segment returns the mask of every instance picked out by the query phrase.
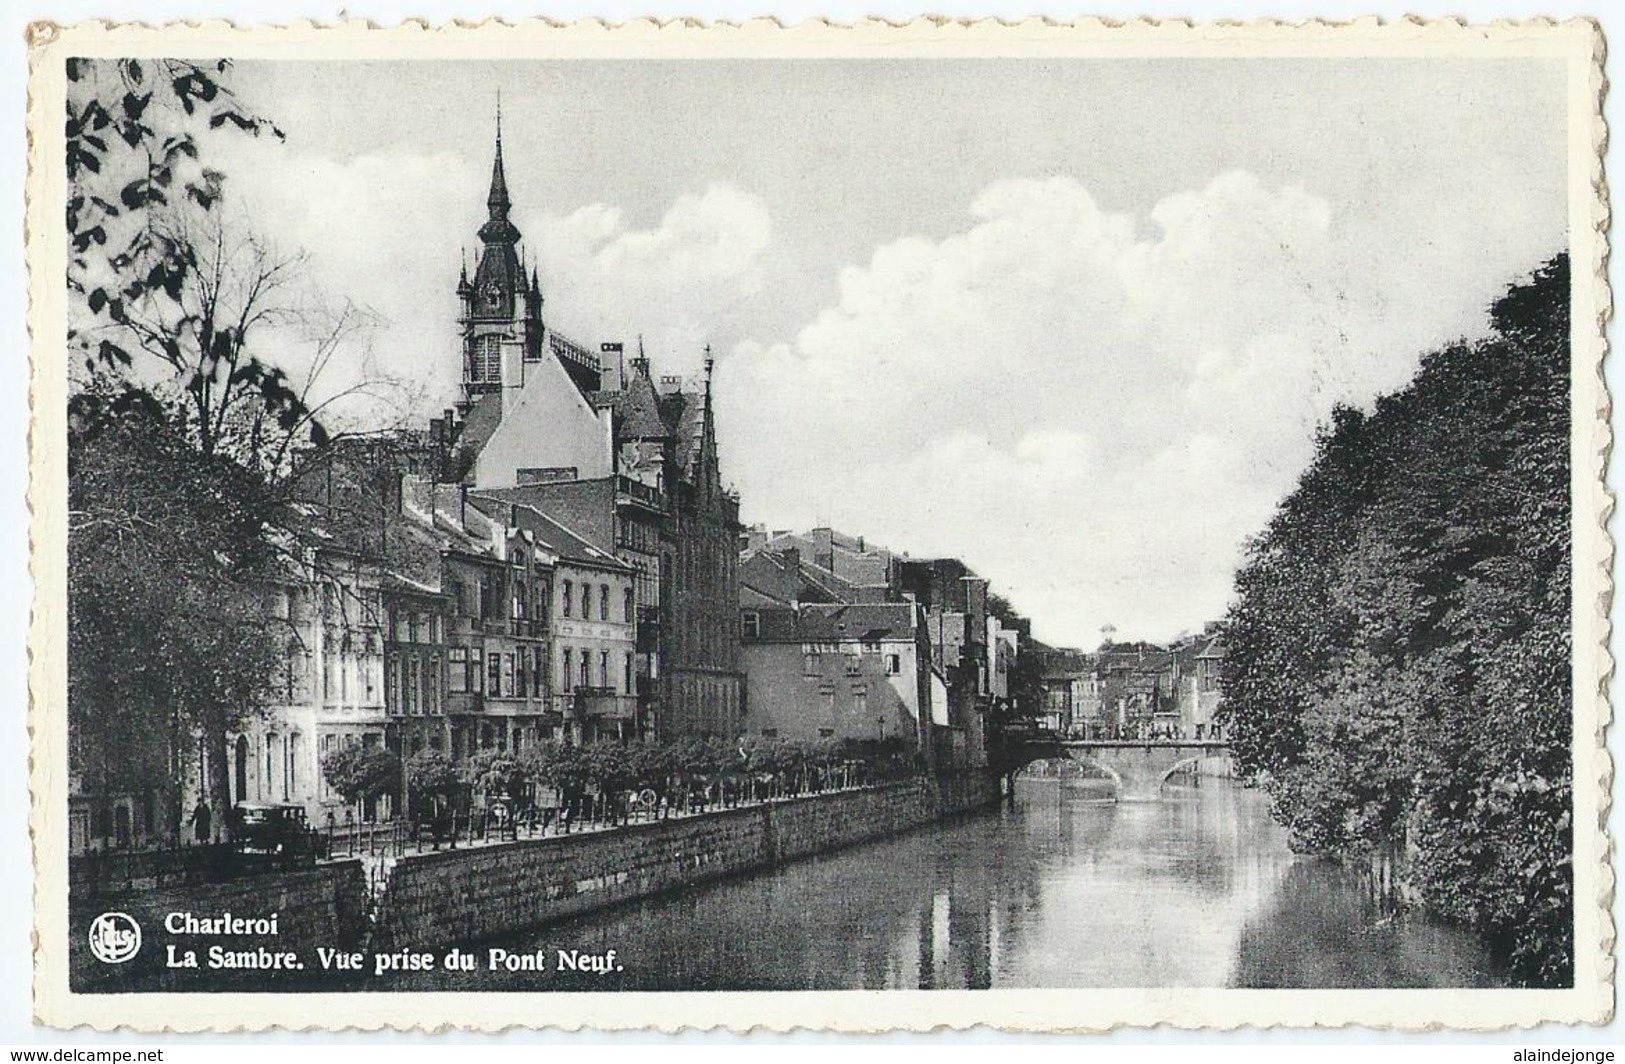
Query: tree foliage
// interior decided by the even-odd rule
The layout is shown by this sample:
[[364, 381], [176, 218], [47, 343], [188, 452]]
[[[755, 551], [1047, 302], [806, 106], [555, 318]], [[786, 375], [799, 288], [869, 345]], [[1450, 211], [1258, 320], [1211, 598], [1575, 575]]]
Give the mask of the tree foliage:
[[138, 408], [98, 432], [72, 435], [69, 442], [69, 717], [74, 739], [74, 766], [104, 793], [160, 781], [172, 831], [180, 808], [193, 798], [175, 792], [198, 737], [210, 753], [211, 778], [203, 782], [211, 806], [227, 806], [225, 739], [249, 714], [266, 704], [281, 644], [263, 605], [263, 581], [273, 562], [261, 530], [274, 511], [257, 478], [229, 459], [202, 456], [176, 433], [168, 418]]
[[348, 803], [357, 805], [369, 799], [396, 792], [400, 781], [401, 762], [397, 754], [384, 748], [358, 745], [335, 749], [324, 755], [321, 761], [322, 772], [329, 785]]
[[[70, 342], [90, 374], [116, 376], [131, 393], [168, 398], [183, 394], [206, 411], [187, 420], [203, 452], [214, 452], [222, 413], [236, 408], [231, 398], [248, 394], [285, 428], [304, 423], [307, 409], [280, 369], [244, 351], [247, 334], [264, 306], [262, 288], [287, 271], [279, 267], [245, 275], [244, 291], [230, 291], [227, 242], [198, 237], [222, 198], [225, 176], [206, 162], [202, 150], [214, 130], [283, 136], [272, 124], [242, 107], [223, 80], [228, 61], [205, 64], [173, 59], [70, 59], [67, 65], [66, 162], [69, 191], [66, 221], [69, 240]], [[85, 397], [75, 396], [73, 413], [80, 419], [102, 411], [84, 407]], [[136, 363], [142, 353], [155, 360], [150, 366]]]
[[462, 775], [455, 761], [441, 750], [429, 749], [420, 752], [409, 759], [407, 766], [407, 778], [410, 797], [415, 804], [432, 799], [450, 800], [458, 794], [462, 781]]
[[1410, 386], [1378, 400], [1370, 414], [1341, 408], [1321, 436], [1312, 466], [1250, 549], [1225, 626], [1224, 699], [1238, 758], [1246, 771], [1263, 781], [1299, 849], [1345, 855], [1401, 853], [1427, 905], [1491, 936], [1522, 982], [1563, 986], [1572, 980], [1569, 399], [1568, 262], [1562, 255], [1506, 294], [1492, 309], [1493, 336], [1427, 354]]

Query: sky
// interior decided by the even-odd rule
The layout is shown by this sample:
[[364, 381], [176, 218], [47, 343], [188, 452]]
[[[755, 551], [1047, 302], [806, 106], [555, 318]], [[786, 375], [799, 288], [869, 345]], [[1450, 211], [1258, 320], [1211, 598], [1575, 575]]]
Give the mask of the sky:
[[1042, 640], [1093, 647], [1108, 624], [1119, 638], [1166, 639], [1223, 615], [1243, 550], [1311, 459], [1315, 431], [1337, 402], [1361, 405], [1406, 383], [1425, 350], [1486, 333], [1489, 302], [1567, 244], [1562, 66], [1538, 60], [1075, 60], [617, 61], [355, 63], [241, 62], [230, 75], [237, 94], [287, 132], [285, 143], [224, 137], [209, 150], [227, 176], [230, 218], [305, 256], [312, 300], [366, 307], [370, 327], [349, 337], [331, 375], [382, 371], [411, 382], [424, 417], [455, 399], [458, 370], [456, 275], [484, 217], [500, 91], [507, 180], [528, 260], [539, 267], [549, 325], [586, 344], [642, 339], [658, 373], [698, 373], [706, 344], [714, 350], [717, 423], [724, 478], [741, 493], [742, 519], [782, 530], [828, 525], [917, 556], [958, 555], [1030, 615]]

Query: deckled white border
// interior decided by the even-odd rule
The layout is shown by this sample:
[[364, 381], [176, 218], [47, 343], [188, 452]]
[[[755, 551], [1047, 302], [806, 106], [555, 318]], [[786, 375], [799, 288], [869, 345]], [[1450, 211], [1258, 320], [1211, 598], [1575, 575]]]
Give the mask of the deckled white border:
[[[1607, 133], [1601, 116], [1603, 40], [1590, 20], [1510, 22], [1473, 26], [1450, 20], [1216, 24], [1142, 20], [1126, 23], [920, 19], [906, 24], [805, 22], [790, 28], [766, 19], [737, 24], [642, 20], [614, 26], [597, 21], [375, 26], [360, 22], [240, 28], [227, 23], [37, 25], [30, 36], [28, 255], [30, 274], [32, 571], [37, 591], [30, 633], [31, 832], [35, 857], [35, 1010], [44, 1024], [155, 1031], [358, 1028], [501, 1030], [512, 1026], [604, 1029], [924, 1030], [988, 1025], [1012, 1031], [1099, 1031], [1122, 1025], [1217, 1029], [1257, 1026], [1507, 1029], [1546, 1021], [1606, 1023], [1613, 1011], [1613, 885], [1605, 825], [1613, 770], [1606, 749], [1611, 542], [1604, 527], [1613, 502], [1602, 481], [1610, 438], [1608, 397], [1601, 373], [1611, 296], [1606, 280], [1608, 204], [1600, 157]], [[362, 993], [335, 995], [74, 995], [67, 990], [66, 717], [65, 230], [63, 111], [66, 55], [226, 57], [267, 59], [850, 57], [875, 56], [1132, 57], [1547, 57], [1568, 62], [1573, 351], [1574, 632], [1577, 986], [1569, 990], [1057, 990], [638, 993]]]

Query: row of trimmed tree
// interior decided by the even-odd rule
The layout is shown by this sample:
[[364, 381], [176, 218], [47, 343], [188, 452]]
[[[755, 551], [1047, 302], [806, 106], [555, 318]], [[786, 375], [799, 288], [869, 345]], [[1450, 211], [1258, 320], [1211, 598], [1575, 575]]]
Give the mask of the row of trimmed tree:
[[1570, 402], [1569, 269], [1561, 256], [1506, 293], [1492, 308], [1493, 336], [1427, 354], [1410, 386], [1378, 400], [1370, 413], [1341, 408], [1321, 437], [1313, 463], [1249, 551], [1225, 625], [1224, 707], [1242, 767], [1266, 787], [1298, 850], [1390, 863], [1425, 906], [1485, 934], [1525, 985], [1567, 986], [1573, 971]]
[[420, 821], [449, 813], [485, 809], [500, 800], [518, 815], [545, 808], [567, 810], [578, 819], [588, 807], [611, 821], [626, 819], [631, 796], [642, 795], [647, 807], [662, 815], [748, 800], [784, 797], [901, 779], [921, 769], [900, 740], [797, 740], [750, 738], [732, 744], [716, 739], [595, 744], [543, 743], [519, 751], [487, 750], [459, 763], [440, 750], [425, 750], [409, 758], [403, 767], [397, 754], [384, 748], [358, 746], [332, 751], [323, 758], [322, 769], [329, 785], [353, 806], [407, 789], [409, 818]]

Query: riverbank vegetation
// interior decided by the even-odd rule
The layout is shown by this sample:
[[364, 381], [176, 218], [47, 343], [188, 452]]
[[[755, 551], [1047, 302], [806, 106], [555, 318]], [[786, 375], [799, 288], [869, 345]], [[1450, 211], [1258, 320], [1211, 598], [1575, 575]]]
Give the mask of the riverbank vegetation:
[[1549, 262], [1493, 305], [1491, 337], [1427, 354], [1409, 387], [1378, 399], [1369, 413], [1341, 407], [1321, 435], [1314, 461], [1249, 550], [1226, 623], [1225, 704], [1240, 766], [1267, 788], [1298, 849], [1356, 859], [1398, 857], [1407, 883], [1427, 907], [1485, 934], [1522, 984], [1567, 986], [1573, 979], [1568, 264], [1565, 255]]

